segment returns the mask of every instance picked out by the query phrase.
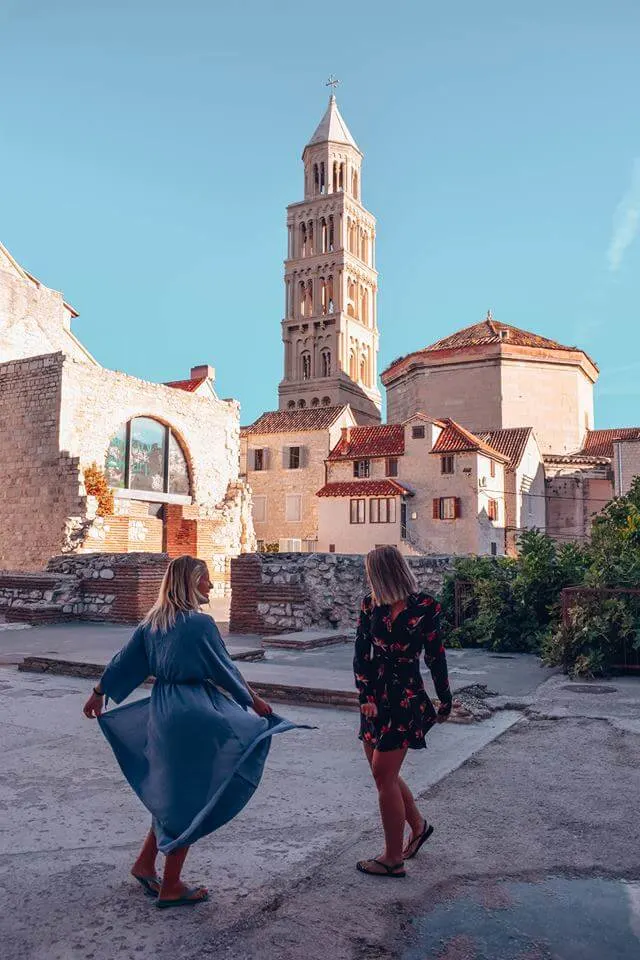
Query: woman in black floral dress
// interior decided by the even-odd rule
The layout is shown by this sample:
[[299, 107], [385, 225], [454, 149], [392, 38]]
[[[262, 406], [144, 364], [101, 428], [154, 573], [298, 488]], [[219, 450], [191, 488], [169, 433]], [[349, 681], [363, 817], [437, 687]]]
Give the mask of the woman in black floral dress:
[[[433, 725], [447, 719], [451, 710], [452, 699], [448, 681], [446, 655], [440, 639], [438, 624], [440, 607], [433, 597], [419, 592], [414, 578], [403, 557], [395, 547], [387, 546], [370, 551], [366, 559], [367, 574], [373, 592], [362, 603], [355, 645], [354, 670], [361, 708], [361, 739], [376, 783], [385, 838], [385, 850], [382, 856], [356, 864], [360, 872], [383, 877], [405, 877], [404, 860], [413, 858], [434, 830], [421, 815], [409, 788], [400, 776], [400, 770], [408, 749], [425, 749], [425, 736]], [[431, 673], [440, 703], [437, 713], [424, 687], [420, 671], [420, 660], [423, 655]], [[411, 836], [406, 846], [404, 840], [405, 821], [411, 829]]]

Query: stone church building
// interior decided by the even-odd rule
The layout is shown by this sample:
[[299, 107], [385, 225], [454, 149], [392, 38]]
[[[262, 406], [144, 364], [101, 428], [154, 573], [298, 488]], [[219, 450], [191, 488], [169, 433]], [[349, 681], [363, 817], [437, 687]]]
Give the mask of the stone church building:
[[[255, 548], [248, 488], [239, 477], [239, 404], [234, 400], [220, 400], [215, 393], [213, 368], [195, 366], [188, 379], [157, 385], [103, 368], [75, 337], [70, 326], [77, 315], [61, 294], [42, 285], [0, 245], [0, 569], [33, 570], [43, 568], [51, 556], [72, 552], [140, 552], [195, 553], [207, 560], [219, 594], [227, 590], [229, 557]], [[85, 490], [84, 470], [94, 464], [103, 472], [114, 494], [114, 510], [109, 516], [96, 516], [96, 502]]]

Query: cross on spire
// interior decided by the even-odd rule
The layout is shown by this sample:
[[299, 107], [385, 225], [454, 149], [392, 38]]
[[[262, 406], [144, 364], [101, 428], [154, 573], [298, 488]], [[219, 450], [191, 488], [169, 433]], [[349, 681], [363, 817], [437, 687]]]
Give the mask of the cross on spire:
[[335, 95], [335, 91], [338, 85], [340, 85], [341, 81], [335, 77], [332, 73], [326, 82], [326, 86], [331, 88], [331, 96], [334, 97]]

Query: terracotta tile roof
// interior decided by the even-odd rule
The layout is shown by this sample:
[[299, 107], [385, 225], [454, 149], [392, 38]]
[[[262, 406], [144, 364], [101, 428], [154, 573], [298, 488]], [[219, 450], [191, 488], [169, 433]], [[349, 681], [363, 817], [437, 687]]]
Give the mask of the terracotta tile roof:
[[640, 427], [625, 427], [623, 428], [614, 428], [598, 430], [591, 430], [587, 432], [587, 436], [582, 450], [578, 451], [578, 455], [586, 456], [614, 458], [614, 450], [613, 445], [615, 440], [640, 440]]
[[199, 378], [197, 379], [190, 379], [167, 382], [163, 385], [176, 389], [179, 389], [189, 393], [193, 392], [205, 382], [206, 382], [206, 378]]
[[343, 429], [341, 439], [331, 452], [328, 460], [337, 460], [400, 456], [404, 454], [404, 427], [398, 423], [372, 426], [359, 426]]
[[598, 369], [593, 360], [582, 350], [575, 346], [567, 346], [556, 341], [496, 320], [490, 314], [482, 321], [464, 328], [422, 349], [396, 359], [383, 371], [383, 378], [397, 367], [405, 366], [413, 360], [427, 354], [455, 350], [463, 350], [471, 347], [501, 343], [517, 346], [541, 349], [582, 353]]
[[477, 452], [482, 453], [491, 458], [501, 462], [509, 462], [507, 457], [451, 419], [445, 419], [445, 428], [438, 437], [431, 451], [432, 454], [442, 454], [468, 452]]
[[504, 323], [499, 322], [488, 316], [485, 320], [465, 328], [424, 348], [427, 352], [467, 347], [483, 344], [494, 344], [505, 342], [516, 345], [547, 349], [574, 350], [578, 348], [564, 346], [558, 342]]
[[316, 495], [320, 497], [383, 497], [403, 495], [413, 496], [413, 491], [406, 487], [397, 480], [389, 479], [365, 480], [328, 483], [319, 490]]
[[532, 432], [532, 427], [522, 427], [520, 428], [508, 428], [492, 431], [478, 432], [477, 436], [485, 443], [500, 453], [509, 460], [511, 470], [515, 469], [520, 463]]
[[330, 406], [299, 410], [272, 411], [265, 413], [252, 424], [242, 428], [241, 435], [281, 433], [309, 432], [329, 428], [344, 410], [345, 406]]

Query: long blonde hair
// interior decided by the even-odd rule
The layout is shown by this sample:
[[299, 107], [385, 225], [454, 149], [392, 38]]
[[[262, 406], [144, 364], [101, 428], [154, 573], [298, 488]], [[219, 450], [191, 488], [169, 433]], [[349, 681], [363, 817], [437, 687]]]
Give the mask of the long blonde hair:
[[141, 623], [149, 626], [152, 632], [166, 633], [174, 626], [179, 613], [197, 610], [206, 598], [199, 594], [197, 587], [201, 578], [207, 571], [206, 565], [203, 561], [188, 555], [184, 555], [171, 560], [163, 578], [157, 599]]
[[390, 605], [405, 599], [411, 594], [418, 591], [417, 583], [403, 556], [395, 546], [388, 545], [375, 548], [368, 553], [366, 559], [366, 571], [372, 591], [374, 603], [378, 605]]

